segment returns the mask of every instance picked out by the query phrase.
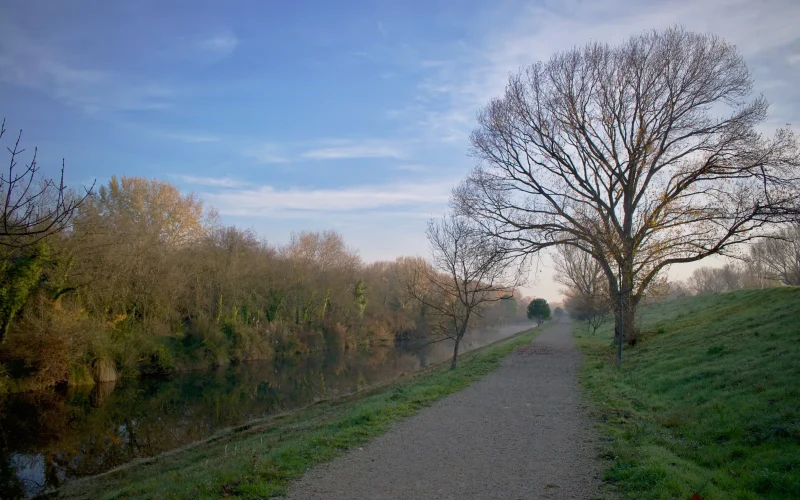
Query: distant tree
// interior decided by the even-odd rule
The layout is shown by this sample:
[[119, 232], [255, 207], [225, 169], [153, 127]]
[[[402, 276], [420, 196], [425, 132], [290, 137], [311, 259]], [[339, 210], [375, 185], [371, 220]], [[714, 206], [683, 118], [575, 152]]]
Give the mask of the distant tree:
[[743, 288], [745, 271], [739, 266], [730, 262], [721, 267], [703, 267], [695, 269], [689, 278], [688, 283], [694, 294], [699, 295], [719, 293], [737, 290]]
[[772, 235], [773, 237], [756, 242], [751, 246], [750, 261], [759, 266], [767, 279], [778, 281], [785, 285], [800, 286], [800, 223], [795, 223], [790, 226], [781, 229]]
[[537, 298], [530, 302], [527, 309], [527, 316], [529, 319], [537, 321], [537, 326], [550, 319], [551, 313], [549, 305], [545, 299], [541, 298]]
[[[64, 182], [64, 164], [63, 159], [60, 179], [39, 178], [39, 168], [37, 161], [38, 148], [35, 148], [30, 163], [19, 168], [19, 156], [26, 151], [20, 145], [22, 134], [21, 130], [13, 146], [6, 148], [10, 154], [9, 168], [5, 174], [0, 175], [0, 248], [11, 249], [32, 246], [51, 235], [67, 228], [73, 215], [91, 192], [91, 187], [81, 196], [71, 195]], [[0, 139], [5, 133], [5, 119], [0, 126]]]
[[566, 304], [572, 317], [585, 322], [588, 331], [593, 334], [613, 315], [613, 300], [609, 293], [608, 284], [601, 264], [588, 253], [583, 251], [578, 248], [566, 245], [559, 245], [553, 255], [555, 272], [554, 279], [565, 287], [562, 292], [567, 298]]
[[511, 76], [503, 96], [494, 99], [479, 113], [479, 125], [472, 135], [472, 153], [480, 163], [455, 193], [459, 212], [476, 220], [486, 232], [503, 240], [506, 251], [526, 255], [559, 245], [569, 245], [591, 255], [601, 265], [610, 295], [624, 304], [614, 313], [629, 343], [637, 342], [636, 310], [652, 283], [671, 265], [698, 261], [710, 255], [722, 254], [759, 236], [766, 225], [796, 219], [800, 189], [798, 140], [787, 126], [770, 137], [757, 131], [767, 118], [768, 102], [763, 96], [753, 96], [753, 80], [744, 60], [734, 45], [716, 36], [689, 32], [679, 26], [634, 36], [616, 47], [597, 42], [555, 54], [549, 61], [536, 63]]
[[449, 215], [439, 220], [431, 220], [428, 225], [427, 234], [432, 254], [431, 266], [421, 262], [410, 269], [403, 279], [409, 294], [422, 304], [435, 319], [431, 325], [435, 335], [455, 341], [450, 369], [457, 367], [460, 344], [474, 316], [480, 317], [488, 305], [511, 295], [521, 281], [519, 269], [499, 248], [496, 241], [483, 235], [469, 219], [455, 215]]
[[564, 314], [564, 312], [562, 308], [560, 307], [556, 307], [553, 312], [553, 316], [556, 318], [561, 318]]

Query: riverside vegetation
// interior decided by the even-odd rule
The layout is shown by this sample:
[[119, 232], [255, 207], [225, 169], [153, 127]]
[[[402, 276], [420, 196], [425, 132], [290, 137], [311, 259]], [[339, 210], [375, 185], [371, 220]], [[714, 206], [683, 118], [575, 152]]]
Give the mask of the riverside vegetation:
[[611, 324], [598, 330], [596, 336], [576, 327], [579, 346], [586, 357], [580, 380], [593, 402], [608, 444], [605, 453], [612, 461], [605, 479], [617, 486], [623, 498], [673, 499], [692, 498], [695, 493], [706, 499], [775, 499], [800, 498], [800, 304], [800, 287], [784, 287], [684, 298], [649, 306], [641, 318], [643, 341], [625, 352], [626, 363], [620, 371], [614, 364], [613, 330]]
[[[261, 240], [251, 231], [222, 226], [214, 211], [191, 194], [184, 194], [168, 182], [115, 176], [80, 203], [65, 230], [25, 247], [4, 247], [0, 269], [2, 274], [0, 320], [3, 340], [0, 346], [0, 392], [27, 390], [62, 384], [75, 386], [112, 381], [128, 377], [167, 375], [178, 371], [204, 369], [253, 360], [271, 360], [278, 356], [296, 356], [317, 350], [365, 348], [428, 334], [432, 326], [427, 310], [405, 293], [398, 277], [405, 269], [428, 265], [422, 258], [399, 258], [393, 262], [364, 263], [335, 232], [297, 232], [286, 246], [273, 246]], [[484, 325], [525, 319], [519, 295], [508, 295], [484, 313]]]

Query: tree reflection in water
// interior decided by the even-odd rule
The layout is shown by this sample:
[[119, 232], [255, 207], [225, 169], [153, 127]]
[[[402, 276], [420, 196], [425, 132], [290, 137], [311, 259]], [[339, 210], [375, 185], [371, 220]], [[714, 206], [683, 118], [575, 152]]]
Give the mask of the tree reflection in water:
[[[147, 379], [116, 384], [107, 383], [88, 388], [75, 388], [7, 395], [0, 400], [0, 498], [9, 499], [31, 496], [50, 490], [72, 479], [98, 474], [138, 458], [151, 456], [207, 438], [224, 429], [307, 405], [320, 400], [342, 396], [447, 359], [452, 349], [448, 342], [422, 346], [418, 344], [353, 352], [334, 349], [294, 358], [280, 358], [270, 362], [252, 362], [219, 370], [183, 373], [168, 379]], [[507, 335], [509, 331], [480, 337], [474, 347]]]

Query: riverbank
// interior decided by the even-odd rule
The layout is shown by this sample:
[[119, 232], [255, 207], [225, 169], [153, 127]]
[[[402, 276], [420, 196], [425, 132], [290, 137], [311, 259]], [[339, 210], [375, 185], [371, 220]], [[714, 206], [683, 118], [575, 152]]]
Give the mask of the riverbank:
[[392, 423], [411, 416], [424, 407], [475, 382], [499, 366], [499, 362], [517, 346], [531, 342], [540, 329], [533, 329], [464, 354], [458, 369], [452, 372], [443, 365], [438, 365], [382, 387], [371, 389], [350, 397], [314, 405], [305, 409], [260, 423], [240, 427], [204, 443], [136, 463], [99, 476], [71, 483], [60, 490], [61, 498], [218, 498], [228, 496], [263, 498], [285, 494], [290, 481], [300, 476], [310, 467], [326, 461], [386, 431]]
[[612, 460], [604, 479], [617, 487], [622, 498], [674, 499], [678, 498], [735, 499], [767, 499], [800, 498], [800, 365], [800, 288], [794, 286], [760, 290], [746, 290], [709, 296], [687, 297], [646, 308], [642, 320], [644, 339], [633, 348], [625, 347], [621, 371], [615, 367], [615, 348], [611, 344], [613, 325], [608, 325], [593, 336], [576, 326], [577, 343], [585, 356], [580, 381], [595, 404], [596, 417], [607, 440], [604, 455]]

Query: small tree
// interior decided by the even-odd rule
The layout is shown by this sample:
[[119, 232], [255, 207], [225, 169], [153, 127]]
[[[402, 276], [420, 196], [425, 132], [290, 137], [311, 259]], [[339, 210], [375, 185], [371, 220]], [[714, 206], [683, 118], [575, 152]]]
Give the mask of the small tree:
[[[7, 251], [34, 245], [51, 235], [65, 229], [76, 211], [90, 193], [92, 188], [87, 189], [82, 196], [71, 196], [64, 182], [64, 163], [62, 159], [61, 175], [59, 180], [40, 178], [38, 174], [40, 168], [37, 162], [37, 149], [35, 148], [30, 163], [19, 169], [18, 159], [25, 151], [20, 145], [22, 134], [21, 130], [13, 146], [6, 148], [11, 156], [7, 172], [0, 175], [0, 247]], [[0, 126], [0, 139], [5, 133], [5, 119]]]
[[481, 316], [489, 304], [509, 296], [521, 282], [522, 273], [498, 246], [495, 240], [487, 237], [467, 218], [450, 214], [439, 220], [431, 220], [428, 225], [427, 234], [432, 254], [431, 265], [420, 261], [401, 277], [410, 296], [414, 297], [430, 313], [432, 333], [442, 339], [454, 340], [454, 346], [451, 369], [456, 369], [460, 345], [473, 316]]
[[556, 307], [553, 312], [553, 316], [556, 318], [560, 318], [563, 316], [564, 312], [562, 308], [560, 307]]
[[527, 313], [527, 317], [532, 320], [536, 320], [538, 325], [540, 325], [551, 318], [551, 311], [549, 305], [545, 299], [541, 298], [538, 298], [531, 301], [528, 306]]

